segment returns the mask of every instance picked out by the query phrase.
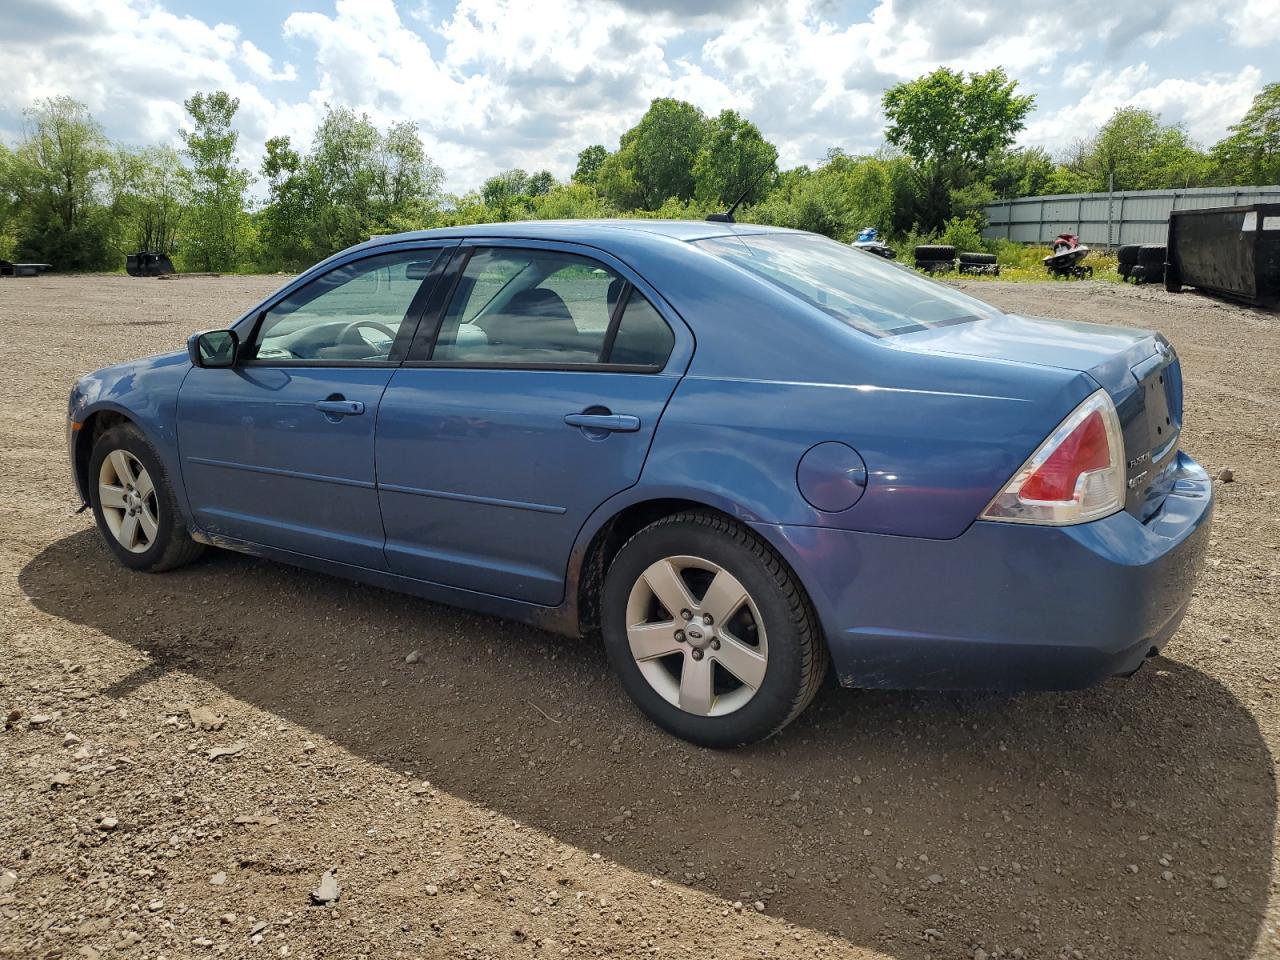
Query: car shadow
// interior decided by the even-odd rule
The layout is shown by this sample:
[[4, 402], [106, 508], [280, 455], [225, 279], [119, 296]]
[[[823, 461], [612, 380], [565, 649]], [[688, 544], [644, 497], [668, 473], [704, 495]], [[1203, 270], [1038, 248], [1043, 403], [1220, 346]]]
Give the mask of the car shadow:
[[925, 928], [947, 929], [949, 952], [1022, 947], [1028, 956], [1056, 956], [1068, 944], [1091, 956], [1248, 956], [1260, 932], [1270, 886], [1275, 799], [1272, 758], [1251, 714], [1222, 684], [1195, 669], [1161, 658], [1129, 681], [1075, 694], [1004, 697], [824, 690], [808, 712], [776, 739], [746, 750], [716, 753], [672, 740], [638, 715], [609, 675], [603, 651], [525, 627], [245, 556], [214, 551], [198, 564], [162, 577], [134, 574], [118, 567], [91, 530], [47, 546], [18, 575], [22, 590], [46, 613], [93, 628], [149, 654], [150, 665], [117, 682], [109, 693], [122, 696], [167, 670], [185, 671], [399, 773], [412, 769], [448, 792], [633, 868], [733, 900], [766, 901], [769, 914], [901, 957], [921, 957]]

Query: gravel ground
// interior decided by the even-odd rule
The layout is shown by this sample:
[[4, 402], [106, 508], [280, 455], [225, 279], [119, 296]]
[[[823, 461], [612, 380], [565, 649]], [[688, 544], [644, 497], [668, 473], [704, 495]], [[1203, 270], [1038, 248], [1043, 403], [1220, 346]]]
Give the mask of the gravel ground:
[[631, 709], [594, 646], [244, 556], [213, 552], [196, 565], [161, 577], [129, 573], [110, 560], [87, 515], [74, 513], [63, 448], [65, 394], [74, 376], [106, 363], [178, 346], [190, 330], [223, 324], [280, 282], [269, 277], [151, 280], [54, 277], [0, 282], [0, 364], [10, 399], [0, 414], [0, 709], [9, 717], [0, 736], [0, 955], [20, 957], [840, 957], [1238, 958], [1280, 956], [1280, 899], [1273, 888], [1276, 796], [1273, 750], [1280, 744], [1280, 522], [1280, 319], [1197, 297], [1105, 284], [972, 284], [977, 295], [1021, 312], [1159, 327], [1181, 351], [1187, 386], [1185, 446], [1212, 469], [1233, 468], [1234, 483], [1218, 483], [1216, 533], [1197, 596], [1174, 644], [1135, 678], [1085, 693], [1009, 697], [827, 691], [777, 740], [732, 754], [699, 750], [663, 735]]

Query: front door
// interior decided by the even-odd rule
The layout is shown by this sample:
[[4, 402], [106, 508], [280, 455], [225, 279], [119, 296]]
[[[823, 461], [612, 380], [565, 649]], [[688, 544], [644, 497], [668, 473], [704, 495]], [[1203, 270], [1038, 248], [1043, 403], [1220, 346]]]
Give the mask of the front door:
[[657, 423], [688, 359], [692, 340], [677, 319], [670, 323], [616, 265], [544, 245], [474, 248], [459, 254], [468, 258], [435, 335], [394, 374], [380, 409], [377, 448], [380, 492], [389, 567], [395, 572], [453, 586], [549, 606], [561, 602], [569, 552], [586, 518], [600, 503], [637, 482]]
[[438, 272], [441, 247], [396, 250], [347, 262], [291, 290], [264, 310], [246, 334], [237, 366], [224, 369], [193, 368], [183, 383], [178, 398], [179, 441], [184, 483], [196, 522], [207, 533], [370, 568], [385, 568], [383, 533], [375, 484], [374, 437], [379, 402], [417, 324], [428, 288]]

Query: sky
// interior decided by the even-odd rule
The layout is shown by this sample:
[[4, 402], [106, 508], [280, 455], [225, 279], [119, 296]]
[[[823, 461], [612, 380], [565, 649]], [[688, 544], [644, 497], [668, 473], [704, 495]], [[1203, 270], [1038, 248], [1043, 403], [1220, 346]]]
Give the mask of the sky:
[[1167, 122], [1181, 122], [1202, 145], [1219, 140], [1265, 83], [1280, 81], [1280, 0], [962, 0], [591, 0], [223, 0], [0, 0], [1, 139], [14, 144], [23, 132], [22, 108], [44, 97], [66, 94], [85, 102], [111, 138], [130, 144], [180, 143], [184, 99], [197, 91], [225, 89], [240, 99], [241, 160], [256, 171], [267, 137], [284, 134], [304, 148], [327, 104], [364, 111], [381, 127], [406, 119], [416, 122], [428, 153], [445, 170], [447, 190], [463, 193], [504, 168], [547, 169], [563, 180], [573, 172], [578, 151], [594, 142], [612, 148], [656, 96], [684, 98], [710, 114], [731, 107], [750, 119], [779, 147], [782, 167], [818, 163], [832, 146], [862, 153], [883, 142], [880, 96], [885, 87], [944, 65], [972, 72], [1001, 66], [1038, 100], [1019, 142], [1060, 151], [1126, 104], [1157, 110]]

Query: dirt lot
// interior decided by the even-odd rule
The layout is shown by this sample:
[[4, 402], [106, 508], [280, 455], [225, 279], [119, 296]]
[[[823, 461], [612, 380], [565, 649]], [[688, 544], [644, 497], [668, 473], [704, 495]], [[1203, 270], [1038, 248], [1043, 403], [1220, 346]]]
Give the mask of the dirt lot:
[[[1235, 483], [1220, 484], [1215, 538], [1197, 597], [1168, 655], [1128, 681], [1081, 694], [998, 697], [828, 691], [779, 739], [738, 753], [710, 753], [668, 738], [637, 715], [608, 675], [602, 651], [525, 628], [238, 555], [215, 552], [196, 565], [162, 577], [128, 573], [109, 559], [86, 514], [74, 514], [62, 443], [66, 390], [76, 375], [106, 363], [179, 346], [187, 332], [225, 322], [277, 285], [278, 277], [150, 281], [114, 277], [0, 281], [0, 368], [9, 399], [0, 415], [0, 708], [12, 718], [0, 735], [0, 955], [20, 957], [813, 957], [1237, 958], [1280, 955], [1280, 899], [1275, 892], [1275, 751], [1280, 743], [1280, 318], [1185, 295], [1091, 283], [973, 285], [978, 295], [1020, 312], [1159, 327], [1183, 355], [1187, 399], [1185, 446], [1212, 469], [1234, 468]], [[330, 868], [342, 889], [336, 905], [312, 907], [310, 894]], [[223, 717], [220, 729], [198, 729], [188, 707]], [[211, 747], [243, 747], [211, 761]]]

